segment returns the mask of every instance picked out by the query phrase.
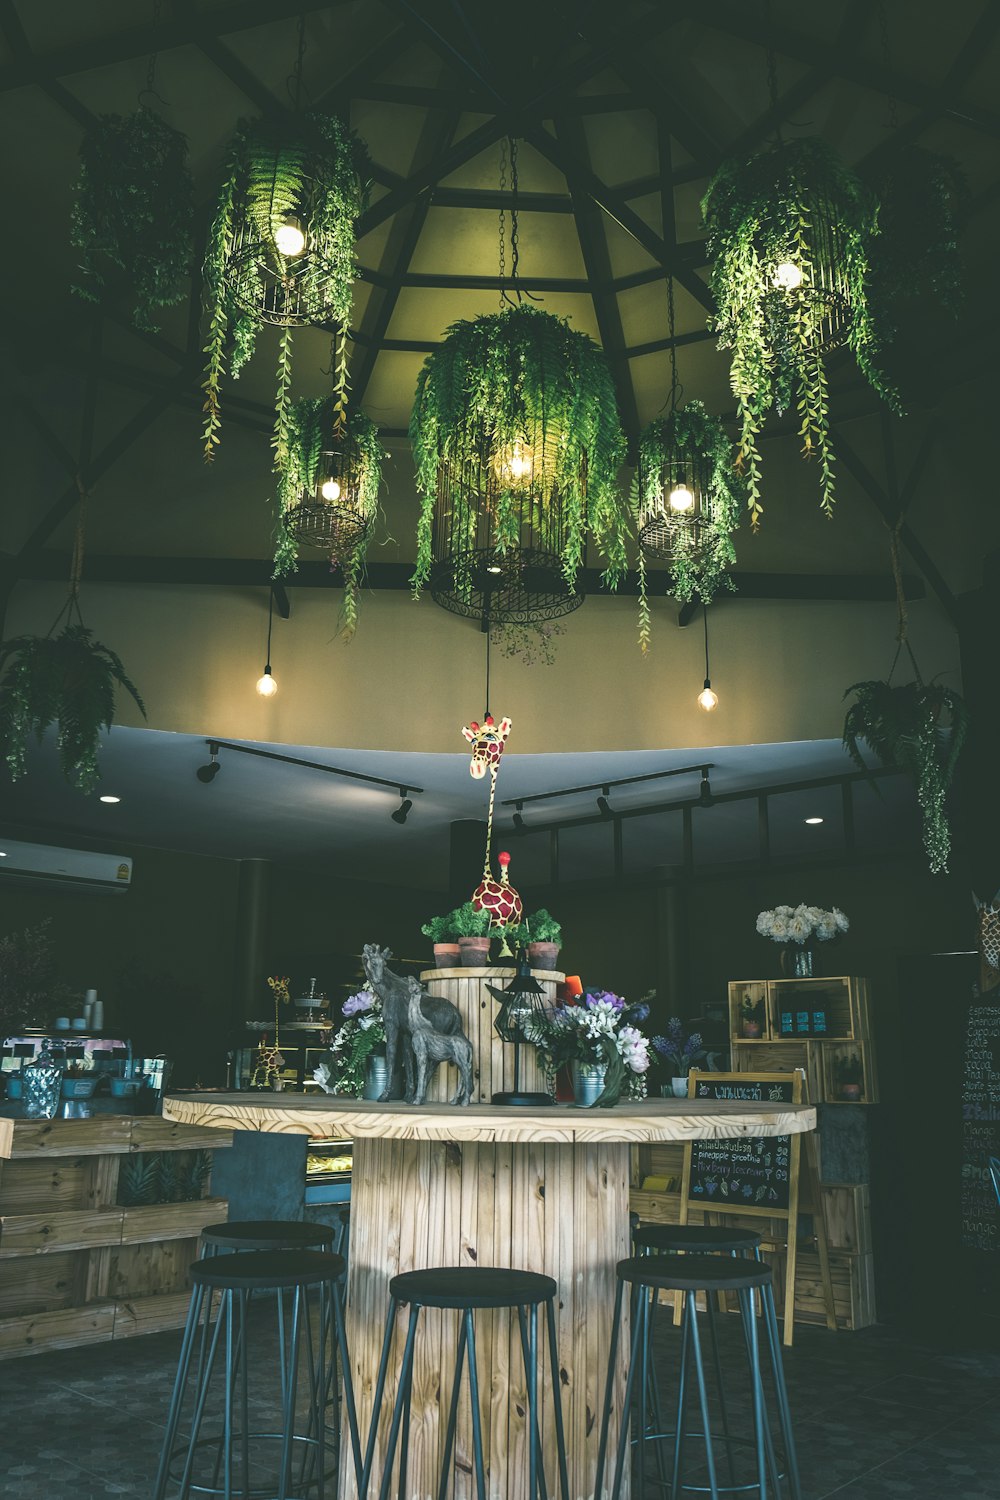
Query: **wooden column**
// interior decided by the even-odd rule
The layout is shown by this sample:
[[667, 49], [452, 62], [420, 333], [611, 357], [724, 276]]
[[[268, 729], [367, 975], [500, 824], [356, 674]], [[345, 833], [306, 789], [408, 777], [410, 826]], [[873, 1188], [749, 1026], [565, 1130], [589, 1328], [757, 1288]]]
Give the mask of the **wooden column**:
[[[474, 1053], [474, 1083], [472, 1102], [490, 1103], [493, 1094], [514, 1089], [514, 1046], [501, 1040], [493, 1025], [500, 1005], [487, 986], [491, 984], [498, 989], [505, 989], [516, 973], [513, 967], [461, 968], [424, 971], [420, 977], [430, 993], [446, 998], [457, 1006]], [[520, 1084], [523, 1091], [547, 1092], [547, 1083], [532, 1046], [523, 1044], [520, 1050]], [[428, 1102], [445, 1102], [453, 1097], [457, 1083], [457, 1070], [441, 1066], [437, 1071], [428, 1090]], [[544, 1005], [556, 1005], [556, 985], [565, 978], [561, 972], [536, 970], [532, 973], [545, 989]]]

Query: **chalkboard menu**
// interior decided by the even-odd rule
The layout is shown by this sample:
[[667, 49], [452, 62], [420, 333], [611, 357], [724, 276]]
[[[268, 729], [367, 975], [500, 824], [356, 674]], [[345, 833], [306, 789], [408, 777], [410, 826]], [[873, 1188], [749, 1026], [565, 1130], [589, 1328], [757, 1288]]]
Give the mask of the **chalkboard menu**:
[[[784, 1214], [789, 1213], [792, 1172], [791, 1136], [766, 1137], [743, 1137], [693, 1141], [687, 1187], [688, 1201], [706, 1210]], [[750, 1075], [721, 1075], [717, 1078], [702, 1074], [696, 1079], [695, 1098], [720, 1099], [792, 1104], [800, 1082], [795, 1074], [756, 1080]]]
[[1000, 1253], [1000, 1210], [989, 1171], [989, 1156], [1000, 1156], [1000, 991], [994, 991], [970, 1004], [965, 1040], [962, 1092], [961, 1242], [967, 1250]]

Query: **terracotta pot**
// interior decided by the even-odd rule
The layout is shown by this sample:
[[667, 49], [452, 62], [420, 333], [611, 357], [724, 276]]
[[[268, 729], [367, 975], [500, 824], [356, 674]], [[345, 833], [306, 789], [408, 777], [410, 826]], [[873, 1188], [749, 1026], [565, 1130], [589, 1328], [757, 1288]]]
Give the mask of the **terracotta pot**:
[[742, 1024], [742, 1033], [744, 1038], [749, 1039], [759, 1039], [761, 1032], [761, 1028], [760, 1023], [748, 1020], [744, 1020]]
[[852, 1102], [856, 1102], [860, 1100], [862, 1092], [862, 1088], [861, 1084], [853, 1083], [842, 1083], [839, 1089], [840, 1095], [843, 1100]]
[[456, 941], [455, 943], [434, 943], [433, 948], [435, 966], [440, 969], [457, 967], [461, 964], [460, 947]]
[[527, 950], [530, 966], [535, 969], [542, 970], [555, 970], [557, 966], [558, 955], [560, 951], [560, 945], [552, 942], [532, 942], [527, 945]]
[[460, 951], [461, 965], [468, 967], [488, 967], [490, 936], [459, 938], [458, 944]]

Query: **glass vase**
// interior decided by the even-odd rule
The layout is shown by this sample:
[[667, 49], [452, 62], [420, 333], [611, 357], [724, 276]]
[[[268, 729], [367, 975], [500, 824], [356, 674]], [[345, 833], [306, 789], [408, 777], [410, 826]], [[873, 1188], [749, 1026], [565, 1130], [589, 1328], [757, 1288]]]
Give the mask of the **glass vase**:
[[581, 1107], [589, 1107], [594, 1105], [605, 1086], [606, 1068], [605, 1064], [591, 1063], [575, 1060], [572, 1064], [572, 1073], [574, 1096], [574, 1103]]
[[809, 944], [788, 943], [781, 949], [780, 964], [783, 977], [790, 978], [812, 978], [814, 970], [814, 950]]
[[24, 1107], [26, 1116], [30, 1118], [51, 1118], [55, 1116], [59, 1104], [63, 1073], [60, 1068], [41, 1066], [29, 1066], [22, 1069]]

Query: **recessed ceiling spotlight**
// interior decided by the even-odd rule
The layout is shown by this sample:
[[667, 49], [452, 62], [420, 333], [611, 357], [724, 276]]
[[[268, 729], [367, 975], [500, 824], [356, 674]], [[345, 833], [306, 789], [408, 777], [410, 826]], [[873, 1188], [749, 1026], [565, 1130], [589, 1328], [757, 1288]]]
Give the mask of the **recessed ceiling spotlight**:
[[117, 796], [109, 794], [104, 794], [99, 797], [100, 802], [107, 804], [120, 804], [121, 798]]
[[0, 857], [7, 857], [7, 851], [4, 851], [0, 850]]
[[824, 818], [819, 816], [811, 816], [813, 817], [808, 817], [804, 820], [806, 824], [813, 825], [818, 825], [824, 823]]

